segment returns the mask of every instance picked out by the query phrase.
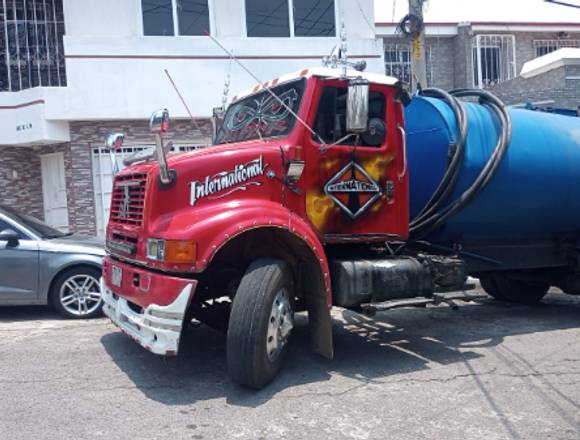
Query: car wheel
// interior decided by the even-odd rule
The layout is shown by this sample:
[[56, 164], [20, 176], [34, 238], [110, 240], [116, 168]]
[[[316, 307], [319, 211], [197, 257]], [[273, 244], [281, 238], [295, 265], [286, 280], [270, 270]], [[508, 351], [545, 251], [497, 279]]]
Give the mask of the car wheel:
[[101, 314], [103, 302], [101, 294], [99, 280], [101, 276], [101, 272], [95, 268], [85, 267], [77, 267], [66, 270], [57, 277], [54, 282], [50, 294], [51, 302], [56, 311], [64, 317], [74, 319], [83, 319], [92, 318]]
[[287, 350], [287, 343], [294, 325], [292, 305], [293, 291], [292, 273], [288, 265], [281, 260], [269, 259], [260, 259], [251, 264], [242, 279], [233, 301], [227, 336], [227, 358], [228, 372], [231, 378], [240, 385], [256, 389], [262, 388], [274, 378], [282, 366]]

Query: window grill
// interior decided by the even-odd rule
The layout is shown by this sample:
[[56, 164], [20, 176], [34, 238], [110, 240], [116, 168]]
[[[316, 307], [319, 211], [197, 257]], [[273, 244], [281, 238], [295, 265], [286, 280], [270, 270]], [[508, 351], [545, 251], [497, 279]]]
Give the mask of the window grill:
[[63, 36], [65, 31], [62, 0], [0, 0], [0, 91], [17, 91], [38, 86], [66, 86], [65, 61], [63, 43]]
[[411, 84], [412, 77], [411, 54], [411, 50], [409, 45], [405, 44], [390, 43], [384, 45], [385, 69], [385, 75], [394, 77], [407, 84]]
[[516, 77], [516, 71], [515, 38], [513, 35], [476, 35], [472, 40], [472, 49], [473, 83], [474, 87], [481, 88], [488, 88]]
[[547, 39], [543, 40], [533, 40], [534, 50], [537, 58], [550, 53], [562, 48], [580, 48], [580, 40], [576, 39], [558, 40], [552, 40]]

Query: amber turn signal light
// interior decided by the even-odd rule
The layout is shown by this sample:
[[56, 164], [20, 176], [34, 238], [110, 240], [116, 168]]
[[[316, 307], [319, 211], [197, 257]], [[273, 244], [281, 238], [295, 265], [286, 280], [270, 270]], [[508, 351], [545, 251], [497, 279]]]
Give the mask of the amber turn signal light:
[[166, 240], [165, 243], [164, 261], [168, 263], [194, 263], [196, 260], [196, 244], [194, 241]]

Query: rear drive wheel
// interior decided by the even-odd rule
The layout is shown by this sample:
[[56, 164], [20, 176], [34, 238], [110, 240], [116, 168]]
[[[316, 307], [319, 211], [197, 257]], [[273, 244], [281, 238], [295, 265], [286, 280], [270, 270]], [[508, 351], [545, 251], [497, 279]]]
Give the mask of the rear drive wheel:
[[260, 389], [270, 382], [278, 373], [283, 363], [287, 350], [287, 343], [294, 325], [293, 319], [292, 300], [294, 292], [291, 270], [287, 263], [276, 259], [260, 259], [251, 264], [242, 279], [233, 301], [227, 336], [227, 358], [228, 372], [232, 380], [243, 386]]
[[99, 280], [101, 276], [101, 272], [95, 268], [87, 267], [77, 267], [66, 270], [55, 279], [50, 294], [50, 298], [52, 305], [57, 312], [66, 318], [75, 319], [83, 319], [92, 318], [101, 314], [102, 307], [103, 303], [100, 288]]
[[493, 275], [486, 275], [479, 278], [481, 286], [487, 294], [498, 300], [507, 300], [500, 292], [496, 282]]
[[495, 285], [500, 296], [495, 298], [506, 301], [523, 304], [534, 304], [539, 302], [546, 294], [550, 287], [549, 283], [534, 281], [530, 281], [509, 277], [509, 275], [502, 274], [494, 276]]

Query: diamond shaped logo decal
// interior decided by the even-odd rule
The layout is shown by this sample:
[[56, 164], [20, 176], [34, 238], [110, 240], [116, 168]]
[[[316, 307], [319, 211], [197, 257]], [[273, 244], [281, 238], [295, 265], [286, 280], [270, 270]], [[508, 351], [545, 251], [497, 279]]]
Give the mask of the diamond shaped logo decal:
[[362, 166], [355, 162], [351, 161], [326, 183], [324, 189], [325, 194], [329, 197], [352, 219], [356, 219], [361, 215], [377, 200], [381, 197], [382, 191], [379, 185], [366, 171]]

